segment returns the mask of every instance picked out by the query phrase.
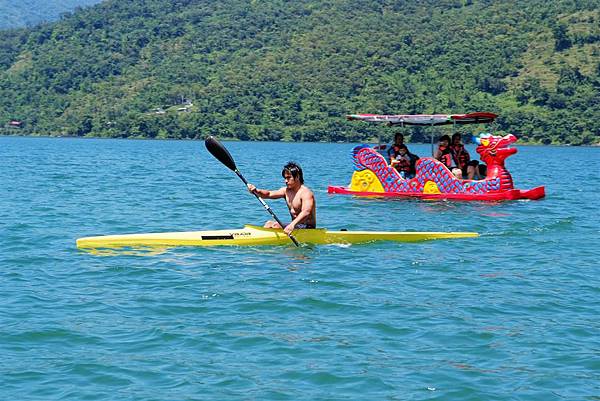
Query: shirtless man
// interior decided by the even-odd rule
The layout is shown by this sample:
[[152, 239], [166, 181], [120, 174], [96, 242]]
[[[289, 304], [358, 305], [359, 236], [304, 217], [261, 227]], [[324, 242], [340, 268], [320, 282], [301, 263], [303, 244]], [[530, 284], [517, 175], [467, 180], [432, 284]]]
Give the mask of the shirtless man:
[[[296, 228], [301, 229], [312, 228], [316, 228], [316, 203], [313, 192], [309, 188], [304, 185], [303, 173], [301, 167], [297, 164], [293, 162], [288, 162], [283, 168], [282, 173], [286, 186], [274, 191], [256, 188], [253, 184], [248, 184], [248, 190], [262, 198], [269, 199], [274, 199], [285, 198], [292, 220], [291, 222], [284, 227], [284, 232], [289, 235]], [[264, 226], [267, 228], [283, 228], [275, 221], [267, 221]]]

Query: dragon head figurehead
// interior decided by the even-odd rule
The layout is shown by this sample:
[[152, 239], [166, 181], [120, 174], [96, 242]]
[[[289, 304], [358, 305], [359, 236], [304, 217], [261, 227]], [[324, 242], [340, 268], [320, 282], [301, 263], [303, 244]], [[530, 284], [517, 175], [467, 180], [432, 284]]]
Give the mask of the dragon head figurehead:
[[481, 160], [489, 166], [494, 164], [503, 166], [506, 158], [516, 153], [518, 149], [509, 146], [516, 141], [517, 137], [511, 134], [504, 136], [497, 136], [487, 133], [482, 133], [478, 137], [474, 137], [474, 141], [479, 145], [476, 150], [480, 155]]

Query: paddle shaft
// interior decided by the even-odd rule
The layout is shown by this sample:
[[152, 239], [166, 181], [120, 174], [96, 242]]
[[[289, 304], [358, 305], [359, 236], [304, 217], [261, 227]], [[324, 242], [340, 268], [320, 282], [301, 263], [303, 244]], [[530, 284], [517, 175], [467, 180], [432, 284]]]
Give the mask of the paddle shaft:
[[[237, 168], [234, 159], [228, 151], [216, 138], [209, 136], [205, 141], [205, 145], [207, 149], [214, 157], [231, 170], [235, 172], [238, 177], [243, 181], [246, 186], [248, 186], [248, 182]], [[285, 228], [282, 223], [271, 209], [255, 191], [253, 193], [263, 206], [277, 222], [282, 228]], [[293, 243], [297, 246], [300, 244], [290, 232], [288, 236]]]
[[[257, 191], [252, 191], [253, 194], [259, 201], [265, 209], [265, 210], [271, 214], [271, 215], [277, 222], [282, 228], [285, 228], [283, 224], [270, 207], [256, 192]], [[244, 183], [244, 184], [248, 185], [248, 181], [245, 178], [239, 171], [240, 170], [235, 169], [234, 171], [237, 175]], [[289, 237], [296, 246], [299, 246], [299, 244], [295, 237], [290, 233], [291, 234], [288, 234]]]

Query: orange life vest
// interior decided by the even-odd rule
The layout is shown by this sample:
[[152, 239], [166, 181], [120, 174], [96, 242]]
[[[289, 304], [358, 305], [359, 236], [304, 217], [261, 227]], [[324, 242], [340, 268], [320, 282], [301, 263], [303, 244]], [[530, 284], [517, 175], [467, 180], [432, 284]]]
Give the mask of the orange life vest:
[[440, 145], [439, 149], [442, 153], [440, 157], [440, 161], [447, 167], [450, 169], [452, 167], [453, 159], [451, 150], [447, 147], [441, 147]]
[[466, 170], [467, 165], [470, 159], [469, 153], [465, 150], [464, 145], [461, 144], [453, 146], [449, 146], [452, 153], [452, 157], [454, 162], [458, 168], [462, 170]]

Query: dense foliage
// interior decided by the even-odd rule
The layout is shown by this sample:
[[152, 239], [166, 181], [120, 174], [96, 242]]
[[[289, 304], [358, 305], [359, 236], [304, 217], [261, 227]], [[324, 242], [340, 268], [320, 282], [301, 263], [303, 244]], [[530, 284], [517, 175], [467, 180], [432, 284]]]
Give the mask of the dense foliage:
[[61, 14], [72, 11], [77, 8], [99, 3], [102, 0], [0, 0], [0, 15], [3, 15], [0, 19], [0, 29], [21, 27], [34, 25], [43, 21], [51, 21], [59, 18]]
[[[25, 30], [0, 32], [0, 121], [21, 121], [20, 128], [3, 127], [1, 133], [123, 137], [194, 138], [211, 134], [223, 137], [260, 140], [357, 141], [392, 132], [389, 128], [344, 121], [345, 113], [457, 113], [486, 110], [500, 114], [496, 130], [514, 132], [521, 140], [536, 143], [592, 144], [600, 140], [600, 18], [596, 1], [558, 1], [360, 0], [226, 0], [219, 2], [204, 0], [110, 0], [64, 17], [61, 21]], [[425, 130], [414, 130], [412, 140], [422, 140]]]

